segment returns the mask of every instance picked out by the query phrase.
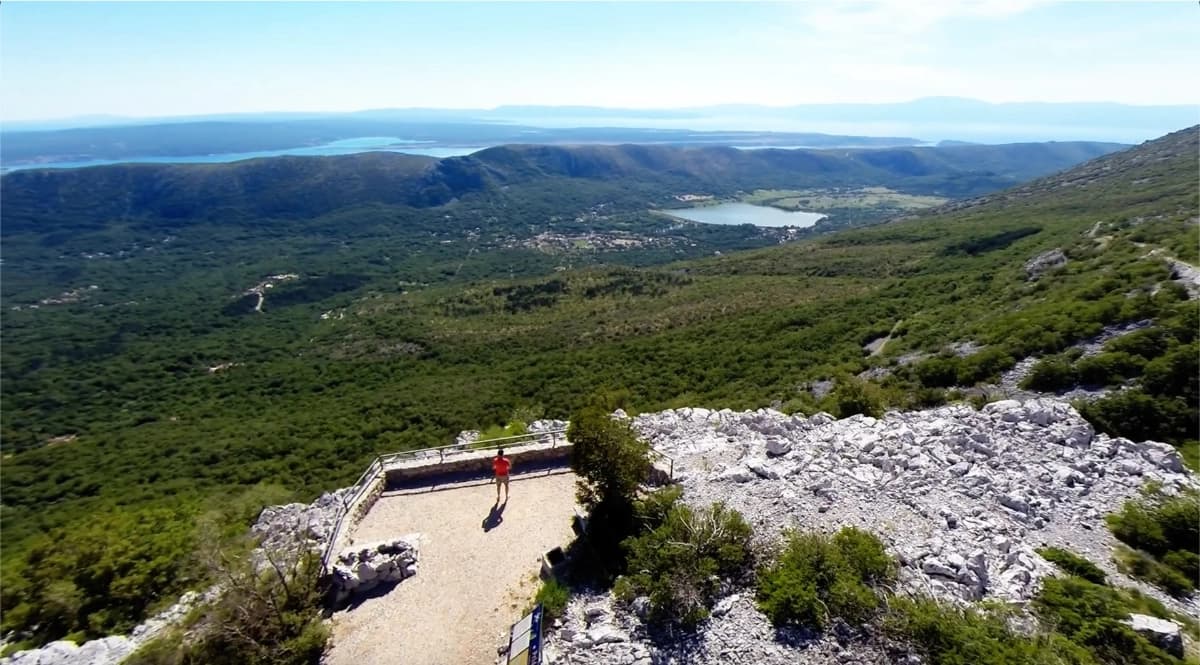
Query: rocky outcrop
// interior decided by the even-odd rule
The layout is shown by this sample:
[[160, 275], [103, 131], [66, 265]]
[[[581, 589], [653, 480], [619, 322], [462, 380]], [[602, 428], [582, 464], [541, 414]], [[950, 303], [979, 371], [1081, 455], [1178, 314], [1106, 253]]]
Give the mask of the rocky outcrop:
[[477, 430], [466, 430], [459, 433], [456, 438], [454, 444], [456, 448], [465, 449], [479, 439], [481, 433]]
[[59, 641], [53, 642], [39, 649], [19, 652], [12, 657], [4, 660], [5, 665], [106, 665], [119, 663], [134, 651], [135, 647], [126, 636], [113, 636], [86, 642], [82, 646], [70, 641]]
[[1006, 400], [986, 405], [980, 412], [962, 404], [916, 413], [890, 413], [882, 419], [859, 416], [834, 421], [825, 413], [808, 418], [767, 410], [743, 413], [689, 409], [642, 415], [634, 425], [657, 448], [675, 458], [676, 479], [683, 481], [685, 500], [699, 504], [720, 501], [740, 510], [760, 528], [776, 529], [789, 524], [830, 529], [852, 524], [877, 532], [904, 564], [904, 580], [911, 588], [965, 601], [989, 597], [1020, 601], [1033, 596], [1039, 580], [1053, 569], [1032, 551], [1043, 542], [1066, 544], [1094, 559], [1107, 561], [1112, 542], [1102, 519], [1149, 480], [1156, 480], [1171, 492], [1195, 485], [1174, 448], [1163, 443], [1130, 441], [1098, 434], [1068, 403], [1050, 399]]
[[1024, 267], [1029, 281], [1034, 281], [1039, 279], [1048, 272], [1059, 269], [1067, 264], [1068, 260], [1066, 256], [1061, 248], [1056, 248], [1037, 255], [1025, 263]]
[[[1054, 399], [996, 401], [979, 410], [961, 404], [918, 412], [892, 412], [879, 419], [860, 415], [838, 420], [826, 414], [791, 416], [769, 409], [747, 412], [687, 408], [637, 416], [633, 426], [659, 450], [675, 458], [675, 479], [683, 485], [685, 502], [700, 506], [719, 500], [741, 512], [760, 534], [770, 536], [789, 526], [830, 532], [849, 525], [875, 532], [901, 564], [899, 583], [901, 592], [930, 594], [956, 604], [989, 598], [1023, 604], [1036, 594], [1042, 579], [1056, 570], [1034, 551], [1042, 545], [1066, 547], [1088, 558], [1124, 584], [1139, 584], [1117, 572], [1110, 556], [1115, 543], [1103, 518], [1138, 493], [1147, 481], [1158, 481], [1168, 493], [1199, 486], [1170, 445], [1149, 441], [1139, 442], [1098, 434], [1068, 403]], [[605, 645], [591, 639], [585, 611], [567, 617], [553, 636], [560, 662], [629, 665], [649, 656], [655, 662], [817, 662], [892, 662], [906, 655], [886, 654], [865, 635], [848, 651], [832, 635], [785, 638], [755, 609], [748, 590], [726, 599], [703, 628], [684, 645], [649, 638], [632, 608], [606, 608], [609, 623], [629, 640]], [[1142, 585], [1138, 588], [1175, 608], [1189, 610], [1153, 588]], [[578, 601], [585, 604], [602, 603], [602, 597]]]
[[377, 543], [357, 546], [338, 555], [332, 567], [331, 575], [335, 605], [340, 605], [356, 595], [366, 593], [379, 587], [397, 583], [417, 573], [419, 535], [414, 534], [398, 539]]
[[1175, 622], [1141, 614], [1130, 614], [1127, 624], [1136, 632], [1152, 643], [1178, 658], [1182, 659], [1184, 655], [1184, 646], [1181, 633], [1181, 625]]
[[817, 665], [881, 665], [906, 661], [890, 656], [886, 648], [871, 634], [840, 623], [825, 635], [789, 628], [776, 629], [756, 607], [751, 592], [735, 592], [718, 603], [702, 630], [676, 637], [655, 633], [637, 617], [636, 611], [614, 606], [609, 595], [585, 595], [572, 598], [561, 620], [556, 622], [554, 629], [547, 631], [543, 661], [549, 665], [655, 665], [668, 663], [703, 665], [790, 665], [794, 663]]
[[213, 600], [218, 591], [215, 587], [202, 594], [194, 591], [186, 593], [171, 607], [134, 628], [130, 635], [111, 636], [86, 642], [80, 645], [70, 641], [56, 641], [38, 649], [22, 651], [0, 661], [4, 665], [117, 665], [140, 647], [176, 624], [196, 606]]
[[1171, 278], [1186, 289], [1191, 299], [1200, 298], [1200, 269], [1185, 262], [1174, 259], [1169, 259], [1168, 263], [1171, 269]]
[[[1137, 321], [1106, 326], [1098, 335], [1074, 344], [1070, 348], [1079, 349], [1084, 357], [1094, 356], [1102, 352], [1105, 345], [1112, 340], [1151, 326], [1154, 321], [1147, 319]], [[1010, 395], [1021, 390], [1020, 384], [1030, 374], [1040, 358], [1031, 356], [1023, 359], [1001, 374], [999, 387]], [[1078, 387], [1058, 396], [1065, 399], [1093, 399], [1107, 394], [1109, 390], [1105, 388], [1090, 390]]]
[[354, 488], [346, 488], [323, 494], [311, 504], [295, 503], [264, 508], [250, 531], [260, 540], [260, 549], [279, 551], [294, 549], [298, 543], [317, 549], [324, 545], [332, 536], [341, 509], [353, 494]]

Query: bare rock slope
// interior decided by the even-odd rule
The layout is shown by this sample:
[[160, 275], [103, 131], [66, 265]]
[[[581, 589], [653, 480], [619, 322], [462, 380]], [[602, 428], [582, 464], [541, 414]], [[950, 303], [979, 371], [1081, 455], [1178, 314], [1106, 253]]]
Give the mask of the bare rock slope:
[[[900, 581], [905, 590], [932, 594], [955, 603], [988, 598], [1020, 603], [1031, 598], [1054, 568], [1034, 552], [1042, 544], [1067, 547], [1091, 559], [1124, 584], [1139, 584], [1119, 574], [1110, 560], [1114, 541], [1103, 519], [1152, 480], [1171, 493], [1198, 485], [1172, 446], [1099, 435], [1066, 401], [1040, 399], [994, 402], [980, 411], [964, 405], [872, 417], [790, 416], [771, 410], [740, 412], [688, 408], [638, 416], [632, 423], [656, 448], [672, 456], [686, 502], [700, 505], [719, 500], [742, 512], [760, 533], [773, 534], [788, 526], [829, 531], [852, 525], [877, 533], [902, 564]], [[884, 656], [878, 648], [860, 644], [849, 656], [825, 637], [800, 643], [778, 636], [747, 597], [735, 598], [704, 627], [686, 656], [647, 640], [644, 627], [627, 610], [606, 607], [602, 598], [573, 600], [563, 629], [551, 634], [551, 653], [562, 663], [729, 662], [728, 653], [746, 654], [749, 662], [875, 662]], [[586, 615], [596, 604], [613, 615], [610, 631]], [[1140, 589], [1196, 617], [1200, 612], [1144, 585]]]

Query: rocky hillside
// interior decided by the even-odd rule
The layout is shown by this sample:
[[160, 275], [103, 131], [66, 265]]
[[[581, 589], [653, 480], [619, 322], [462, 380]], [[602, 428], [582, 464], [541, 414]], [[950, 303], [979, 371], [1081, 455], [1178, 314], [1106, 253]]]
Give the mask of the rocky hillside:
[[[879, 419], [859, 416], [836, 420], [827, 415], [790, 416], [771, 410], [740, 412], [687, 408], [638, 416], [632, 423], [656, 448], [672, 456], [685, 501], [696, 506], [720, 501], [742, 512], [760, 534], [774, 534], [789, 526], [831, 532], [848, 525], [877, 533], [902, 564], [899, 583], [904, 590], [959, 603], [991, 599], [1023, 605], [1055, 569], [1034, 551], [1041, 546], [1059, 546], [1085, 555], [1121, 584], [1134, 587], [1189, 615], [1200, 617], [1200, 608], [1193, 602], [1181, 603], [1118, 572], [1110, 560], [1115, 541], [1103, 519], [1149, 482], [1159, 482], [1169, 493], [1200, 486], [1171, 446], [1100, 435], [1065, 401], [1043, 400], [995, 402], [978, 411], [963, 404], [916, 412], [891, 412]], [[728, 663], [845, 663], [905, 662], [892, 646], [859, 630], [823, 636], [777, 631], [753, 605], [753, 591], [736, 590], [714, 609], [713, 617], [697, 635], [678, 640], [651, 634], [630, 608], [615, 606], [608, 595], [576, 598], [552, 639], [551, 662], [617, 664], [661, 662]]]
[[953, 202], [929, 212], [933, 214], [984, 207], [1006, 207], [1039, 199], [1046, 200], [1062, 192], [1076, 189], [1104, 191], [1127, 174], [1141, 175], [1129, 181], [1129, 194], [1136, 196], [1137, 192], [1149, 190], [1158, 184], [1175, 180], [1182, 169], [1189, 169], [1194, 174], [1197, 154], [1200, 154], [1200, 125], [1195, 125], [1146, 142], [1135, 148], [1099, 157], [1060, 172], [1025, 183], [1003, 191], [968, 200]]

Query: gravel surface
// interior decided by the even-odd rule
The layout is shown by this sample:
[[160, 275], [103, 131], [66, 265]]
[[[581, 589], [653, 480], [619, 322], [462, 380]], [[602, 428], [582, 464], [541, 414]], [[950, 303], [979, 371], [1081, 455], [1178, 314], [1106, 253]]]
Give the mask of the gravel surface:
[[327, 665], [469, 665], [494, 663], [501, 640], [535, 594], [541, 553], [571, 540], [570, 521], [575, 509], [574, 474], [561, 470], [512, 476], [511, 497], [504, 508], [501, 521], [485, 531], [483, 522], [489, 517], [495, 498], [495, 486], [478, 481], [436, 488], [385, 493], [351, 535], [356, 542], [381, 541], [418, 532], [421, 555], [416, 575], [332, 617], [332, 647], [323, 662]]

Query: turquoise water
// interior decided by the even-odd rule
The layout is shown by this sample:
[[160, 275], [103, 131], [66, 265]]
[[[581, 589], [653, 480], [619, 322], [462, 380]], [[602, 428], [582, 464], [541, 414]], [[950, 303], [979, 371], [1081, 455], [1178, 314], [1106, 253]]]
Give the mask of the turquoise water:
[[824, 218], [822, 214], [804, 211], [785, 211], [774, 207], [760, 206], [737, 202], [738, 203], [723, 203], [716, 205], [663, 211], [672, 216], [702, 223], [731, 225], [750, 224], [763, 227], [811, 227]]
[[300, 156], [318, 156], [341, 155], [377, 151], [395, 152], [440, 158], [465, 155], [482, 150], [490, 146], [435, 147], [427, 145], [431, 141], [418, 141], [394, 137], [360, 137], [335, 141], [323, 145], [261, 151], [179, 156], [151, 156], [131, 157], [114, 160], [101, 159], [37, 164], [26, 164], [2, 167], [3, 172], [34, 168], [74, 168], [122, 163], [224, 163], [257, 158], [287, 155]]

